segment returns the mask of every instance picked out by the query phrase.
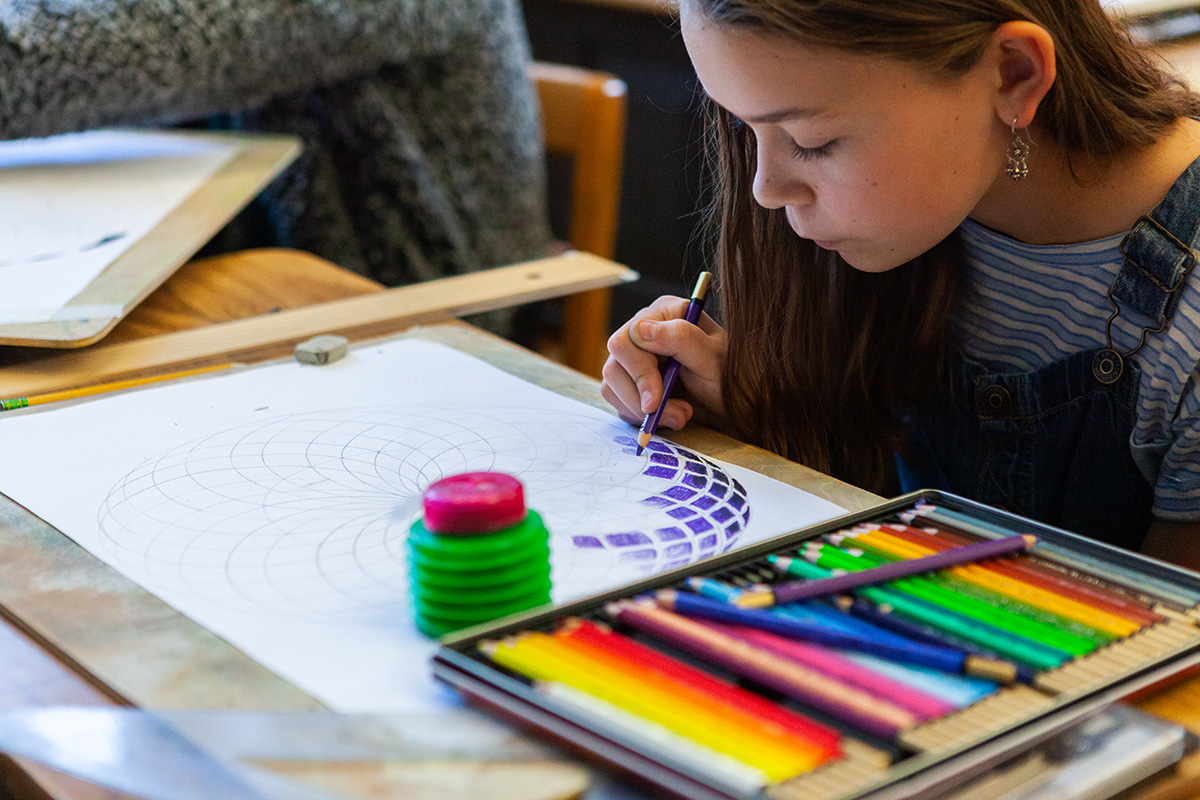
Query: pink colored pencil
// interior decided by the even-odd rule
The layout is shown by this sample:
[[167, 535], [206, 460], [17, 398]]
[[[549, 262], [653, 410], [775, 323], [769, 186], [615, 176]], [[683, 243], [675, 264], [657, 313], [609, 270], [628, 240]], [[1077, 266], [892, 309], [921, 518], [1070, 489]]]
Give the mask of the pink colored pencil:
[[924, 719], [934, 719], [957, 710], [956, 706], [855, 663], [835, 652], [789, 639], [751, 627], [708, 621], [695, 620], [700, 624], [726, 634], [733, 638], [740, 638], [755, 646], [811, 668], [886, 701], [905, 708]]

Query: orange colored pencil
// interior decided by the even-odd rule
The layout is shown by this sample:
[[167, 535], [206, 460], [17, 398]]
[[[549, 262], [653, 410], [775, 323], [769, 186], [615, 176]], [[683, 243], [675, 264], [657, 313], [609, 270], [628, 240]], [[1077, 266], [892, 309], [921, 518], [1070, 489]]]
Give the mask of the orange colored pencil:
[[806, 736], [797, 736], [794, 732], [772, 720], [741, 708], [674, 677], [651, 670], [618, 653], [569, 634], [555, 633], [554, 638], [560, 644], [597, 664], [601, 664], [637, 682], [639, 686], [654, 687], [677, 702], [717, 717], [732, 736], [751, 734], [778, 746], [783, 752], [797, 750], [822, 759], [827, 759], [829, 754]]
[[[1089, 604], [1080, 602], [1023, 581], [992, 572], [977, 564], [967, 564], [946, 569], [947, 574], [982, 587], [998, 594], [1047, 611], [1112, 636], [1126, 636], [1140, 629], [1140, 624], [1104, 611]], [[877, 528], [860, 534], [856, 540], [908, 558], [920, 558], [936, 552], [933, 548], [908, 542], [881, 529]]]
[[[1047, 590], [1125, 618], [1144, 626], [1160, 622], [1164, 619], [1162, 615], [1115, 594], [1043, 568], [1025, 559], [1001, 559], [980, 563], [982, 567], [1041, 587]], [[971, 543], [971, 539], [961, 534], [935, 528], [936, 533], [909, 525], [887, 524], [882, 527], [889, 532], [913, 542], [935, 548], [947, 549]]]
[[[1153, 615], [1154, 619], [1150, 620], [1146, 624], [1162, 621], [1167, 615], [1158, 605], [1158, 599], [1129, 591], [1099, 578], [1084, 580], [1068, 571], [1052, 567], [1033, 558], [1025, 558], [1010, 562], [1023, 571], [1034, 572], [1061, 587], [1073, 587], [1076, 591], [1098, 600], [1102, 599], [1132, 611], [1139, 611]], [[929, 528], [939, 537], [947, 535], [960, 541], [969, 542], [978, 540], [977, 535], [937, 519], [937, 526]]]

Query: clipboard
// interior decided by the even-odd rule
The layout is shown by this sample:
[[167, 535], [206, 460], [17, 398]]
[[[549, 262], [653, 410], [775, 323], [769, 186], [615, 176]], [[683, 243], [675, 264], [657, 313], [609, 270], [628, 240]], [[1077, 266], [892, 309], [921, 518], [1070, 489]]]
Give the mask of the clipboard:
[[171, 136], [236, 146], [236, 151], [220, 168], [182, 202], [164, 216], [154, 228], [110, 263], [93, 281], [67, 303], [66, 308], [88, 306], [115, 310], [103, 316], [32, 323], [0, 324], [0, 345], [52, 348], [79, 348], [100, 340], [128, 313], [175, 272], [302, 152], [300, 137], [282, 134], [170, 131]]

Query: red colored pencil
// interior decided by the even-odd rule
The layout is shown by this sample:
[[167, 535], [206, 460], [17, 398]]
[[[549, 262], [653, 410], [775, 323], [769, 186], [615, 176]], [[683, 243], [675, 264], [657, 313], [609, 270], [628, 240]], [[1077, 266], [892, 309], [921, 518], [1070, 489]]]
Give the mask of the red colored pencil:
[[677, 659], [671, 657], [588, 620], [574, 619], [567, 621], [555, 635], [561, 640], [589, 648], [590, 652], [616, 656], [644, 671], [660, 676], [759, 718], [765, 723], [786, 730], [822, 751], [828, 758], [840, 755], [840, 737], [837, 732], [745, 689], [718, 679]]

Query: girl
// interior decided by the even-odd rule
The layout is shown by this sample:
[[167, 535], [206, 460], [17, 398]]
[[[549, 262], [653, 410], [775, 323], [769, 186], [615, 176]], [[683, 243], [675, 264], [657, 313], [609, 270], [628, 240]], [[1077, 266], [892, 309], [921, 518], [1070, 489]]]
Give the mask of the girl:
[[613, 334], [601, 392], [626, 420], [635, 423], [661, 401], [660, 357], [675, 356], [685, 396], [668, 401], [661, 424], [680, 429], [693, 415], [732, 434], [879, 493], [942, 488], [1101, 539], [1200, 567], [1200, 270], [1193, 270], [1200, 233], [1200, 101], [1088, 0], [681, 0], [681, 31], [707, 99], [717, 187], [714, 208], [720, 325], [705, 315], [696, 327], [680, 320], [685, 301], [663, 297]]

